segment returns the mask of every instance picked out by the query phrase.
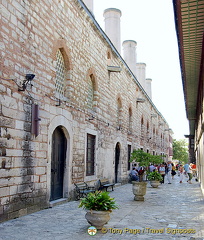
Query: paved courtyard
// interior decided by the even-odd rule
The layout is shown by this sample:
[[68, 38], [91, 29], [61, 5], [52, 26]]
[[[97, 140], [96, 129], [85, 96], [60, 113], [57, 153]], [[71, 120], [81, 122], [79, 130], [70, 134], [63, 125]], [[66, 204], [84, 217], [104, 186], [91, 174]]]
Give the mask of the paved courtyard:
[[185, 178], [184, 183], [180, 184], [177, 175], [171, 184], [166, 183], [159, 186], [159, 188], [152, 188], [148, 183], [147, 192], [144, 202], [134, 201], [134, 196], [132, 192], [132, 185], [128, 184], [117, 187], [109, 194], [115, 198], [119, 208], [111, 213], [111, 218], [108, 224], [104, 226], [103, 233], [98, 231], [95, 236], [90, 236], [87, 232], [89, 225], [84, 217], [85, 211], [78, 207], [79, 201], [70, 202], [47, 209], [16, 219], [5, 222], [0, 224], [0, 240], [78, 240], [87, 240], [94, 239], [109, 240], [142, 239], [147, 240], [151, 239], [158, 240], [178, 239], [183, 240], [199, 240], [204, 239], [204, 200], [199, 187], [199, 183], [193, 180], [193, 184], [188, 184]]

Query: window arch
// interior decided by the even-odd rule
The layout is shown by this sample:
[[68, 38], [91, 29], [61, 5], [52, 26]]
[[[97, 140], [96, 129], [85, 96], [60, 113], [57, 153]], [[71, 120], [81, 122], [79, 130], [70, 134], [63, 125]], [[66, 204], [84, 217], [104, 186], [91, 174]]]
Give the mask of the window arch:
[[155, 125], [153, 125], [153, 140], [154, 144], [156, 140], [156, 132]]
[[56, 93], [57, 93], [61, 96], [64, 96], [65, 77], [65, 63], [64, 58], [61, 51], [59, 50], [61, 49], [59, 49], [56, 54], [56, 74], [55, 79], [56, 79], [55, 83], [55, 87]]
[[151, 140], [150, 139], [150, 132], [149, 125], [149, 121], [147, 121], [147, 125], [146, 132], [147, 141]]
[[71, 69], [72, 71], [73, 67], [71, 60], [70, 51], [66, 44], [66, 42], [64, 39], [58, 38], [60, 39], [56, 39], [53, 45], [52, 54], [51, 52], [51, 57], [53, 61], [54, 66], [53, 77], [55, 87], [53, 92], [57, 98], [61, 99], [68, 98], [72, 101], [73, 92], [72, 83], [71, 84], [72, 78], [72, 74]]
[[122, 103], [120, 97], [118, 97], [117, 102], [117, 124], [119, 128], [121, 127], [122, 115]]
[[88, 78], [88, 92], [87, 105], [89, 109], [93, 110], [94, 102], [94, 91], [93, 78], [93, 74], [91, 74]]
[[97, 110], [98, 100], [98, 87], [96, 79], [96, 75], [94, 69], [90, 68], [87, 75], [87, 94], [86, 101], [87, 109], [95, 112]]
[[144, 139], [144, 120], [142, 115], [141, 120], [141, 139]]
[[132, 116], [132, 110], [130, 106], [129, 109], [129, 113], [128, 126], [128, 130], [131, 134], [132, 130], [133, 125], [132, 127], [133, 124], [132, 121], [133, 123]]
[[107, 65], [110, 66], [112, 65], [112, 54], [110, 49], [108, 49], [107, 52]]

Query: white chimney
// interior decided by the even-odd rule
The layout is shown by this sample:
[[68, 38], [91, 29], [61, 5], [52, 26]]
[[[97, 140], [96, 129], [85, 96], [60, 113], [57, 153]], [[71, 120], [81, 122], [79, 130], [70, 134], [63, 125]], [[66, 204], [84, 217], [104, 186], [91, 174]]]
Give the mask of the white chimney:
[[125, 41], [124, 41], [122, 45], [123, 47], [123, 57], [125, 61], [135, 76], [136, 76], [136, 64], [137, 60], [136, 51], [137, 42], [133, 40], [127, 40]]
[[93, 0], [83, 0], [83, 1], [91, 13], [93, 14]]
[[121, 35], [120, 22], [120, 18], [122, 15], [121, 11], [118, 9], [114, 8], [110, 8], [105, 10], [104, 11], [104, 15], [103, 13], [105, 24], [105, 32], [113, 44], [116, 48], [119, 53], [121, 54]]
[[148, 78], [146, 78], [146, 82], [145, 89], [147, 93], [150, 98], [151, 100], [152, 98], [152, 91], [151, 87], [152, 79]]
[[136, 76], [138, 81], [139, 81], [145, 91], [145, 87], [146, 73], [146, 64], [144, 63], [137, 63], [136, 66]]

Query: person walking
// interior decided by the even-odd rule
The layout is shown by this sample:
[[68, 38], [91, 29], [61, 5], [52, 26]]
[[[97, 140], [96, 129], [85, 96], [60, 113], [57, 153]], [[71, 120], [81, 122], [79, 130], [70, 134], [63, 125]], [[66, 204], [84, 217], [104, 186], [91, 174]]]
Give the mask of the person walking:
[[167, 176], [168, 184], [169, 184], [173, 183], [171, 182], [172, 180], [172, 166], [171, 161], [168, 161], [167, 164], [167, 172], [168, 170]]
[[162, 177], [162, 181], [159, 183], [163, 184], [162, 183], [164, 184], [165, 172], [165, 165], [163, 163], [159, 166], [158, 170]]
[[183, 182], [183, 178], [184, 170], [183, 165], [181, 164], [178, 169], [179, 171], [179, 178], [181, 184]]
[[192, 172], [193, 174], [191, 166], [189, 164], [189, 167], [187, 173], [189, 178], [187, 182], [190, 184], [192, 184], [191, 180], [192, 180], [193, 175], [192, 176]]
[[172, 173], [172, 179], [174, 179], [174, 175], [176, 175], [176, 170], [175, 172], [176, 169], [173, 163], [171, 163], [172, 165], [172, 170], [171, 175]]

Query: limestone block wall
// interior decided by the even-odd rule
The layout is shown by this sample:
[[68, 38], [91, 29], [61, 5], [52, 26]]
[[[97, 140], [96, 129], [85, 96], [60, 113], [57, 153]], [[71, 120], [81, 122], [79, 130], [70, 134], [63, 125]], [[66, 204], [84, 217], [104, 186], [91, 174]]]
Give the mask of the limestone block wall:
[[[168, 124], [160, 113], [129, 71], [124, 61], [113, 46], [107, 40], [104, 34], [86, 10], [81, 1], [77, 0], [57, 1], [34, 1], [9, 0], [1, 2], [2, 12], [0, 20], [1, 32], [0, 73], [0, 207], [0, 221], [20, 216], [49, 206], [51, 185], [52, 134], [59, 125], [62, 129], [67, 140], [67, 148], [64, 172], [63, 197], [69, 199], [73, 199], [74, 189], [74, 182], [87, 181], [93, 184], [101, 177], [108, 177], [111, 182], [115, 180], [115, 150], [117, 142], [120, 147], [120, 157], [118, 165], [118, 182], [127, 182], [128, 170], [128, 144], [132, 149], [141, 148], [155, 154], [168, 154], [169, 141], [168, 134], [165, 130], [169, 128]], [[56, 62], [56, 52], [60, 49], [64, 58], [66, 71], [64, 92], [64, 97], [60, 99], [55, 90]], [[86, 140], [87, 132], [96, 136], [95, 155], [95, 170], [93, 176], [86, 176]], [[39, 133], [36, 137], [31, 131], [32, 123], [32, 104], [39, 104]], [[87, 106], [88, 96], [88, 79], [91, 74], [94, 78], [94, 107], [91, 111]], [[35, 74], [32, 84], [28, 84], [25, 91], [20, 91], [25, 75], [30, 73]], [[107, 60], [113, 65], [121, 68], [121, 72], [111, 72], [107, 70]], [[137, 98], [144, 98], [144, 103], [136, 102]], [[120, 103], [120, 108], [118, 111], [118, 103]], [[153, 119], [152, 114], [156, 115]]]

